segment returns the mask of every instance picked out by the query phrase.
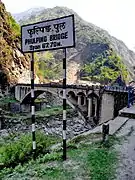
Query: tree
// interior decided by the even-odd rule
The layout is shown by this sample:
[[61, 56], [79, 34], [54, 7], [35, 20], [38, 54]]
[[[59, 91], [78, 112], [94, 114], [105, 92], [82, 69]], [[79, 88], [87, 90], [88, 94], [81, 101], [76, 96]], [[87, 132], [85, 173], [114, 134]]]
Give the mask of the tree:
[[60, 64], [56, 62], [54, 57], [52, 53], [48, 51], [46, 52], [36, 54], [35, 61], [35, 67], [37, 74], [40, 78], [42, 81], [46, 81], [47, 79], [47, 81], [52, 80], [58, 78], [61, 70], [59, 69], [61, 68]]
[[127, 80], [128, 76], [128, 72], [120, 57], [115, 53], [111, 51], [111, 52], [108, 53], [108, 56], [102, 56], [102, 55], [95, 59], [92, 63], [86, 64], [84, 65], [83, 70], [85, 72], [86, 76], [89, 76], [91, 80], [98, 81], [99, 83], [99, 81], [104, 84], [108, 84], [109, 82], [114, 81], [120, 74], [124, 80]]

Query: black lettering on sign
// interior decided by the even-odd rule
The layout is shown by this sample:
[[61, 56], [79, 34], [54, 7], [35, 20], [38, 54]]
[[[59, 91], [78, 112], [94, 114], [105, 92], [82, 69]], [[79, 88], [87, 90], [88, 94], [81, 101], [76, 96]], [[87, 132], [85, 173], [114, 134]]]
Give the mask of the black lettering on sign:
[[46, 43], [46, 48], [49, 48], [49, 43]]
[[35, 45], [34, 48], [35, 49], [37, 50], [41, 48], [41, 46], [39, 45]]
[[30, 51], [33, 51], [34, 50], [33, 45], [30, 45], [29, 47]]
[[25, 46], [28, 42], [28, 39], [25, 39]]
[[25, 39], [25, 45], [28, 44], [28, 45], [31, 44], [37, 44], [38, 43], [47, 42], [47, 36], [42, 36], [44, 37], [40, 37], [29, 39]]
[[43, 43], [42, 46], [43, 49], [49, 48], [49, 43]]
[[[46, 32], [50, 32], [51, 30], [51, 25], [47, 25], [49, 26], [37, 27], [39, 26], [34, 26], [33, 29], [28, 29], [27, 31], [31, 38], [32, 38], [33, 33], [34, 34], [37, 34], [38, 36], [38, 32], [40, 32], [44, 33], [46, 30]], [[61, 26], [62, 26], [62, 25], [61, 24]]]
[[51, 42], [50, 44], [50, 48], [51, 46], [52, 48], [61, 46], [61, 42]]
[[44, 37], [37, 37], [36, 39], [36, 43], [40, 43], [48, 41], [47, 40], [47, 36], [42, 36]]
[[64, 28], [65, 30], [66, 24], [64, 21], [63, 23], [55, 24], [53, 25], [55, 30], [57, 30], [54, 32], [58, 33], [58, 32], [63, 30]]
[[35, 48], [37, 50], [41, 48], [41, 46], [39, 45], [34, 45], [36, 46], [30, 45], [29, 47], [30, 51], [33, 51]]
[[40, 31], [43, 33], [44, 33], [46, 29], [46, 32], [50, 32], [51, 30], [51, 25], [46, 26], [40, 27]]
[[50, 41], [60, 40], [63, 39], [67, 39], [68, 37], [68, 32], [66, 32], [64, 33], [58, 34], [50, 35]]

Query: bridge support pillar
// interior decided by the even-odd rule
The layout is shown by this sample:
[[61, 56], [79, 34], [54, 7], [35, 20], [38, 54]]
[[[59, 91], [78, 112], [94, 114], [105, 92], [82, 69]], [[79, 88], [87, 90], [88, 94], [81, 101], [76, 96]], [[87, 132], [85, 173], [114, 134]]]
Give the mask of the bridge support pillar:
[[81, 95], [78, 95], [78, 106], [81, 106]]
[[88, 98], [88, 117], [91, 117], [91, 113], [92, 105], [92, 99]]
[[86, 106], [86, 96], [84, 96], [84, 102], [83, 106]]
[[97, 116], [97, 98], [95, 101], [95, 116]]
[[19, 101], [20, 99], [20, 87], [15, 86], [15, 99]]
[[[78, 105], [80, 108], [81, 104], [81, 95], [78, 95]], [[78, 116], [81, 117], [81, 115], [78, 111]]]

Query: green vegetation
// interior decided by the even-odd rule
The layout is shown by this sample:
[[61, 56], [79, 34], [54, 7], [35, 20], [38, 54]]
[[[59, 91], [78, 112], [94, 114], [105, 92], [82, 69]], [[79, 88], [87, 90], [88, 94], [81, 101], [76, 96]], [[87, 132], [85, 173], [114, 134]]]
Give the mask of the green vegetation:
[[127, 78], [128, 78], [128, 72], [120, 57], [113, 52], [108, 56], [105, 57], [101, 56], [97, 58], [92, 62], [84, 65], [83, 72], [84, 70], [85, 75], [88, 80], [96, 81], [107, 84], [108, 83], [114, 81], [120, 74], [126, 82]]
[[[8, 111], [9, 109], [9, 104], [11, 103], [15, 103], [19, 102], [15, 99], [13, 98], [15, 97], [6, 96], [5, 97], [1, 97], [0, 100], [0, 108], [1, 108]], [[13, 116], [16, 116], [15, 112], [14, 114], [13, 112]], [[11, 112], [10, 114], [12, 114]]]
[[[16, 140], [13, 141], [9, 143], [7, 143], [0, 147], [0, 168], [9, 167], [13, 167], [19, 164], [19, 163], [23, 163], [27, 161], [32, 158], [32, 140], [31, 134], [25, 134], [27, 135], [23, 135]], [[54, 144], [59, 141], [59, 138], [50, 136], [46, 136], [46, 135], [40, 132], [36, 132], [36, 137], [37, 147], [36, 156], [47, 153], [49, 151], [49, 147], [53, 144]]]
[[5, 96], [7, 97], [4, 97], [0, 98], [0, 104], [3, 104], [14, 103], [18, 101], [13, 97]]
[[60, 77], [62, 69], [61, 63], [57, 62], [52, 53], [47, 51], [48, 52], [38, 53], [35, 55], [35, 69], [37, 73], [38, 76], [42, 82], [46, 82], [46, 81], [58, 79]]
[[69, 142], [67, 154], [67, 161], [63, 162], [62, 159], [62, 152], [61, 148], [58, 148], [54, 150], [50, 153], [48, 153], [37, 158], [36, 161], [30, 160], [29, 162], [22, 165], [20, 164], [13, 169], [14, 168], [7, 168], [3, 169], [0, 173], [0, 178], [4, 180], [9, 179], [7, 180], [22, 179], [28, 180], [30, 179], [37, 180], [35, 179], [58, 180], [70, 180], [79, 178], [80, 179], [104, 180], [111, 180], [115, 178], [114, 176], [117, 162], [117, 153], [113, 148], [114, 141], [116, 143], [117, 139], [112, 137], [109, 138], [109, 142], [106, 146], [100, 143], [99, 140], [96, 142], [91, 144], [91, 141], [93, 138], [97, 139], [101, 138], [101, 134], [90, 134], [92, 135], [85, 136], [81, 136], [80, 141], [79, 138], [74, 138], [74, 142]]
[[19, 26], [11, 15], [9, 15], [8, 18], [8, 23], [11, 29], [14, 36], [14, 39], [20, 36], [21, 35], [20, 32], [20, 26]]
[[112, 167], [112, 162], [114, 166], [114, 162], [116, 162], [116, 157], [115, 152], [111, 152], [104, 148], [99, 148], [101, 149], [91, 150], [88, 154], [87, 165], [89, 168], [89, 173], [91, 173], [92, 180], [97, 180], [101, 179], [104, 180], [108, 180], [114, 178], [113, 175], [114, 177], [114, 169]]

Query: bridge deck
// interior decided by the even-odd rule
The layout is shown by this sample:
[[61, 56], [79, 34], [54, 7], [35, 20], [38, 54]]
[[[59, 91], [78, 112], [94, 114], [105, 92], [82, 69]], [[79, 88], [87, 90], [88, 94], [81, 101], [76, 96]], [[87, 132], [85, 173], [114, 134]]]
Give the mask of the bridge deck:
[[[119, 87], [107, 86], [91, 85], [93, 86], [83, 85], [67, 84], [66, 87], [68, 89], [76, 89], [87, 90], [91, 90], [95, 89], [95, 90], [97, 89], [98, 90], [102, 88], [103, 89], [108, 92], [128, 92], [128, 91], [127, 87]], [[44, 87], [48, 88], [46, 87], [50, 88], [48, 87], [53, 88], [61, 88], [62, 90], [63, 86], [62, 84], [52, 83], [47, 83], [45, 84], [36, 84], [33, 86], [38, 87]], [[26, 87], [29, 86], [30, 88], [31, 84], [18, 84], [15, 86], [22, 86]]]

